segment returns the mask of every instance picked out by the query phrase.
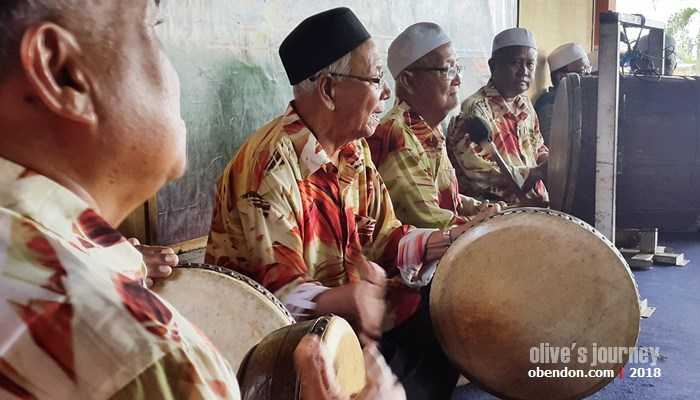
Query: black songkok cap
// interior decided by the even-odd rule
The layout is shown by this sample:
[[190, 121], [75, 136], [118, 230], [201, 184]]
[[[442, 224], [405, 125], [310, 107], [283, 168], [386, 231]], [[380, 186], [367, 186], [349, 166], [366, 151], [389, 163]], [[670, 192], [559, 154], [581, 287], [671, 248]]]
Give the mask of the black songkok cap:
[[322, 69], [327, 67], [360, 45], [371, 37], [357, 17], [348, 7], [335, 8], [312, 16], [302, 22], [285, 38], [280, 47], [279, 54], [285, 69], [291, 85], [295, 85], [309, 78]]

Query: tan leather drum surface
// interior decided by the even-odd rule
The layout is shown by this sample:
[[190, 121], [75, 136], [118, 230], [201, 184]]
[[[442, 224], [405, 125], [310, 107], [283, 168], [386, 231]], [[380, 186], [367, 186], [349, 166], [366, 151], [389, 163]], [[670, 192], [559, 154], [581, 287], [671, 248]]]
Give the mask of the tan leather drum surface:
[[[575, 399], [596, 392], [614, 378], [530, 378], [527, 371], [538, 366], [543, 369], [620, 369], [627, 360], [590, 367], [594, 346], [634, 347], [638, 336], [640, 314], [637, 288], [631, 272], [619, 252], [605, 238], [586, 223], [566, 214], [544, 209], [522, 208], [513, 209], [492, 217], [467, 232], [452, 245], [440, 262], [433, 280], [430, 298], [431, 314], [436, 333], [447, 354], [468, 378], [478, 382], [487, 390], [501, 397], [511, 399]], [[529, 350], [547, 342], [550, 346], [587, 347], [589, 352], [585, 363], [579, 365], [575, 351], [569, 363], [531, 363]]]
[[336, 316], [325, 316], [316, 319], [299, 323], [279, 329], [269, 335], [249, 352], [238, 371], [238, 379], [241, 390], [242, 400], [297, 400], [299, 396], [299, 384], [293, 358], [295, 349], [302, 338], [309, 333], [320, 336], [326, 350], [326, 359], [332, 363], [342, 394], [348, 398], [357, 393], [365, 386], [365, 375], [364, 358], [359, 341], [351, 327], [344, 319]]
[[277, 329], [294, 323], [294, 319], [280, 302], [263, 287], [247, 277], [224, 268], [200, 264], [191, 264], [175, 268], [171, 278], [156, 283], [153, 290], [173, 305], [179, 312], [203, 331], [236, 371], [245, 354], [263, 338]]

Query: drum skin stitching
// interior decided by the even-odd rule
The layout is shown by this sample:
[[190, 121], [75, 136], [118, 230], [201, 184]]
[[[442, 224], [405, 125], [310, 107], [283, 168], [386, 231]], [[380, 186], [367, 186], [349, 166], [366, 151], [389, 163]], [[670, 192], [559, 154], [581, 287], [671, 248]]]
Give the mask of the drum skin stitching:
[[243, 282], [252, 287], [269, 300], [284, 314], [290, 324], [296, 323], [297, 322], [281, 301], [277, 298], [267, 289], [256, 281], [244, 275], [237, 272], [221, 266], [197, 263], [188, 263], [186, 264], [178, 265], [177, 268], [185, 268], [202, 269], [224, 274], [239, 281]]

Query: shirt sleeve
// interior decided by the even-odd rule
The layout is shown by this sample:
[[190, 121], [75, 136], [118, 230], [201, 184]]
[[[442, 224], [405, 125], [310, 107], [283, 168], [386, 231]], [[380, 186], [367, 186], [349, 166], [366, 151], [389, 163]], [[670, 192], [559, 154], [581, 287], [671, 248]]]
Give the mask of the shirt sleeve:
[[315, 315], [313, 312], [316, 308], [315, 298], [319, 295], [330, 289], [330, 288], [322, 285], [318, 282], [306, 282], [297, 286], [290, 290], [282, 301], [286, 307], [296, 320], [303, 320], [311, 318]]
[[[406, 138], [404, 134], [400, 127], [394, 126], [389, 134], [389, 149], [379, 168], [379, 173], [386, 184], [397, 216], [403, 223], [424, 228], [438, 228], [443, 229], [460, 222], [457, 214], [451, 211], [440, 207], [438, 189], [435, 184], [434, 179], [421, 161], [421, 157], [417, 150], [411, 147], [409, 143], [410, 138]], [[404, 136], [400, 141], [408, 145], [399, 147], [390, 145], [396, 141], [390, 137], [397, 135]]]
[[399, 243], [398, 256], [397, 264], [401, 275], [402, 282], [409, 287], [416, 288], [426, 286], [430, 283], [435, 272], [437, 264], [439, 260], [435, 260], [427, 264], [423, 262], [425, 255], [427, 242], [436, 229], [413, 229], [407, 235], [403, 237]]

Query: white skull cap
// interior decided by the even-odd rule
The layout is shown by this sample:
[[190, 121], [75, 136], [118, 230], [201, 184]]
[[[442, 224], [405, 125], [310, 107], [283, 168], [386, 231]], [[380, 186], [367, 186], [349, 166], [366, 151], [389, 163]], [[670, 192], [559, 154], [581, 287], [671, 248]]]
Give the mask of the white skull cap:
[[498, 50], [505, 47], [516, 46], [529, 47], [537, 50], [537, 46], [533, 33], [524, 28], [510, 28], [499, 33], [493, 38], [492, 54]]
[[389, 48], [387, 61], [389, 69], [394, 79], [406, 68], [435, 49], [443, 45], [452, 42], [440, 26], [434, 23], [428, 22], [419, 22], [408, 27], [392, 42]]
[[553, 50], [548, 57], [548, 62], [550, 71], [556, 71], [580, 59], [588, 61], [588, 57], [586, 52], [583, 47], [576, 43], [571, 42], [560, 46]]

